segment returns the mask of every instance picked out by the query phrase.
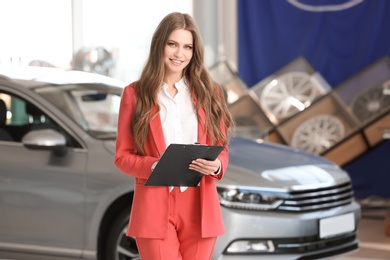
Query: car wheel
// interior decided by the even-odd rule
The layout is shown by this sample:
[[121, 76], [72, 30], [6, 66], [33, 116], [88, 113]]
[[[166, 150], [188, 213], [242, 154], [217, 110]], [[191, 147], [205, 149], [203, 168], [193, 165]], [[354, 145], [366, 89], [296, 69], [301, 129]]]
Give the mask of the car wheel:
[[264, 111], [267, 111], [277, 118], [282, 119], [289, 117], [303, 110], [311, 104], [317, 95], [317, 87], [310, 78], [309, 74], [302, 72], [289, 72], [278, 77], [266, 85], [260, 96], [260, 103]]
[[110, 228], [108, 235], [108, 239], [106, 245], [107, 246], [106, 251], [106, 255], [105, 259], [116, 260], [139, 260], [141, 259], [139, 255], [138, 249], [136, 243], [135, 238], [133, 237], [126, 236], [127, 227], [129, 219], [129, 215], [130, 209], [126, 209], [121, 212], [115, 220]]
[[320, 115], [307, 120], [303, 123], [294, 131], [291, 142], [291, 146], [309, 152], [316, 154], [320, 154], [325, 150], [329, 148], [343, 138], [345, 131], [342, 121], [335, 116], [329, 115]]
[[379, 87], [367, 90], [359, 94], [355, 97], [351, 103], [351, 107], [353, 112], [358, 119], [363, 122], [378, 114], [390, 106], [390, 96], [383, 95], [383, 88]]

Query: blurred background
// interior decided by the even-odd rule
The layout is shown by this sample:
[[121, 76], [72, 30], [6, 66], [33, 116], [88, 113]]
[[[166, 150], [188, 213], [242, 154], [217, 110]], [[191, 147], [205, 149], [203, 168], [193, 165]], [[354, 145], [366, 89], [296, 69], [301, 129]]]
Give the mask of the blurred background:
[[326, 157], [346, 170], [351, 178], [355, 196], [363, 207], [364, 228], [362, 248], [368, 249], [360, 255], [369, 259], [374, 256], [375, 242], [382, 243], [381, 254], [375, 259], [388, 259], [388, 233], [383, 234], [383, 221], [390, 208], [390, 53], [390, 1], [386, 0], [158, 0], [129, 1], [124, 0], [0, 0], [0, 66], [41, 66], [80, 70], [109, 76], [122, 81], [124, 85], [137, 80], [148, 54], [152, 35], [157, 25], [166, 14], [177, 11], [191, 14], [198, 23], [202, 36], [205, 49], [205, 61], [213, 77], [225, 90], [229, 108], [236, 120], [239, 135], [255, 138], [290, 146]]
[[152, 34], [158, 23], [167, 13], [176, 10], [192, 13], [192, 0], [168, 0], [164, 1], [150, 0], [143, 1], [103, 0], [88, 0], [84, 1], [60, 0], [56, 1], [44, 0], [31, 1], [27, 0], [0, 0], [0, 7], [1, 12], [0, 21], [1, 34], [0, 65], [44, 65], [65, 68], [73, 68], [105, 74], [127, 82], [136, 79], [149, 51], [149, 45]]

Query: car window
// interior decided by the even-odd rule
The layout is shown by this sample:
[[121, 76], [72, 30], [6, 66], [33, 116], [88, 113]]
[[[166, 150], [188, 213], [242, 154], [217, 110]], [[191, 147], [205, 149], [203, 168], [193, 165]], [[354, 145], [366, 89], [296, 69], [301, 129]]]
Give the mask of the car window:
[[97, 91], [72, 91], [72, 94], [75, 99], [78, 106], [83, 116], [86, 120], [88, 125], [89, 130], [96, 131], [105, 131], [116, 132], [117, 128], [118, 113], [119, 113], [120, 96], [113, 94], [108, 93], [104, 93]]
[[96, 84], [73, 84], [69, 85], [49, 85], [33, 89], [37, 94], [44, 98], [66, 114], [83, 129], [92, 136], [99, 139], [111, 139], [116, 137], [117, 124], [121, 94], [121, 89], [115, 88], [111, 88], [107, 86]]
[[7, 128], [7, 126], [9, 123], [9, 117], [10, 113], [8, 108], [6, 107], [9, 107], [9, 96], [4, 94], [0, 94], [0, 141], [13, 141], [13, 137], [12, 136], [9, 132]]
[[45, 113], [34, 104], [18, 96], [8, 93], [0, 93], [0, 141], [20, 142], [25, 134], [32, 130], [45, 129], [53, 129], [64, 135], [67, 141], [67, 146], [80, 148], [81, 146], [76, 140], [56, 123]]

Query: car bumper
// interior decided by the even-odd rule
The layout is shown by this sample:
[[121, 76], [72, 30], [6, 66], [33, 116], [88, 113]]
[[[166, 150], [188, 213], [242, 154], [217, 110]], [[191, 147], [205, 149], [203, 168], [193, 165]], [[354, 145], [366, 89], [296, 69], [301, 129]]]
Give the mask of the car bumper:
[[[222, 207], [222, 211], [226, 232], [218, 238], [212, 259], [225, 260], [262, 259], [310, 259], [335, 255], [351, 252], [358, 248], [358, 242], [356, 238], [356, 228], [361, 216], [360, 207], [355, 201], [353, 203], [335, 208], [320, 211], [300, 213], [282, 212], [252, 211], [248, 211], [238, 210]], [[345, 233], [322, 239], [319, 238], [319, 220], [353, 213], [354, 219], [355, 230], [352, 232]], [[263, 243], [267, 245], [272, 244], [270, 248], [265, 247], [264, 251], [255, 253], [231, 253], [227, 252], [227, 248], [235, 241], [253, 241]]]

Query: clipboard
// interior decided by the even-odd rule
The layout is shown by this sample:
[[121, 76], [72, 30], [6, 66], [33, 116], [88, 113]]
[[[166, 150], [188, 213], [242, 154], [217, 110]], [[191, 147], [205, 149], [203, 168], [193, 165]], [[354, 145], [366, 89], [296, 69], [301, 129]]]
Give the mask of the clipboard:
[[188, 168], [190, 163], [195, 159], [200, 158], [208, 160], [215, 160], [224, 148], [223, 146], [212, 146], [196, 144], [170, 144], [167, 148], [146, 182], [144, 186], [185, 186], [196, 187], [204, 175]]

